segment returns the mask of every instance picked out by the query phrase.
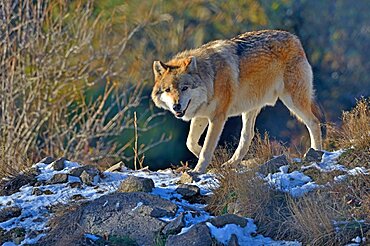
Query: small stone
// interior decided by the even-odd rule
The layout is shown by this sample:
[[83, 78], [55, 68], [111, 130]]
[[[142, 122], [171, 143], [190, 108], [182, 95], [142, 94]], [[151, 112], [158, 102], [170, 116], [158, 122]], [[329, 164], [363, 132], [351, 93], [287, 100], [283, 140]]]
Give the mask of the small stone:
[[86, 199], [85, 197], [80, 194], [76, 194], [72, 196], [71, 199], [76, 201]]
[[87, 166], [77, 167], [70, 170], [69, 174], [73, 176], [80, 177], [80, 176], [84, 170], [85, 171], [88, 173], [94, 175], [92, 176], [99, 175], [100, 173], [100, 172], [95, 166], [89, 165], [85, 165]]
[[82, 187], [81, 182], [70, 182], [68, 185], [72, 188], [81, 188]]
[[197, 178], [197, 174], [189, 172], [184, 172], [181, 176], [179, 182], [179, 183], [183, 184], [196, 182], [200, 180], [198, 176]]
[[68, 182], [68, 174], [64, 173], [57, 173], [59, 174], [54, 174], [54, 176], [46, 183], [51, 184], [55, 184], [64, 183]]
[[33, 188], [32, 192], [32, 196], [33, 195], [39, 196], [43, 194], [43, 192], [38, 188]]
[[39, 223], [44, 222], [44, 219], [40, 218], [42, 217], [38, 217], [34, 219], [33, 218], [32, 222]]
[[324, 153], [324, 152], [319, 150], [315, 150], [312, 148], [311, 148], [305, 153], [304, 158], [303, 160], [307, 162], [320, 162], [322, 160], [322, 156]]
[[184, 214], [182, 213], [172, 221], [165, 226], [162, 231], [163, 234], [166, 235], [172, 234], [176, 234], [180, 233], [181, 230], [184, 226], [185, 228]]
[[230, 246], [239, 246], [238, 239], [236, 235], [237, 234], [231, 234], [231, 236], [229, 240], [227, 245]]
[[129, 176], [126, 180], [123, 181], [117, 191], [120, 192], [151, 192], [154, 187], [154, 183], [152, 179], [140, 177], [133, 176]]
[[39, 161], [39, 163], [42, 163], [47, 164], [47, 165], [52, 163], [55, 159], [53, 157], [47, 156], [49, 157], [46, 157]]
[[281, 155], [276, 157], [275, 157], [272, 159], [263, 164], [259, 167], [259, 172], [264, 175], [268, 175], [268, 173], [274, 173], [278, 172], [280, 167], [282, 166], [289, 165], [289, 163], [286, 156], [285, 155]]
[[16, 206], [12, 206], [14, 207], [6, 207], [0, 210], [0, 223], [8, 220], [12, 218], [17, 217], [21, 215], [22, 209]]
[[51, 166], [53, 170], [60, 171], [64, 169], [65, 167], [65, 161], [68, 160], [64, 157], [62, 157], [56, 160], [51, 163]]
[[180, 194], [185, 198], [189, 198], [200, 195], [200, 189], [199, 187], [195, 185], [181, 184], [181, 186], [180, 184], [176, 190], [176, 192]]
[[88, 172], [85, 170], [81, 173], [80, 177], [81, 181], [85, 184], [88, 185], [92, 186], [90, 185], [95, 185], [99, 180], [99, 175], [93, 172]]
[[194, 245], [211, 246], [212, 244], [212, 238], [208, 226], [203, 223], [199, 223], [190, 228], [188, 231], [182, 234], [178, 235], [170, 235], [167, 240], [165, 245], [168, 246], [187, 246]]
[[52, 191], [47, 189], [48, 190], [43, 191], [43, 194], [48, 195], [52, 195], [55, 193], [53, 192]]
[[243, 217], [238, 216], [234, 214], [224, 214], [226, 215], [219, 216], [209, 219], [209, 222], [213, 224], [215, 226], [219, 228], [223, 227], [228, 224], [234, 224], [244, 227], [247, 225], [247, 220]]

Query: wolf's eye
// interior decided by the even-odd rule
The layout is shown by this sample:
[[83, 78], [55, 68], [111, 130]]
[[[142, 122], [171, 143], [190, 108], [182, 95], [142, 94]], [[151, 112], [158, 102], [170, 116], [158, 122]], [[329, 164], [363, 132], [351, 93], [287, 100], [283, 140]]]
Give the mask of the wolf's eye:
[[158, 95], [162, 93], [162, 92], [163, 91], [159, 90], [155, 93]]
[[185, 86], [182, 88], [182, 91], [186, 91], [188, 88], [189, 87]]
[[166, 90], [165, 88], [165, 92], [170, 92], [170, 88], [167, 88]]

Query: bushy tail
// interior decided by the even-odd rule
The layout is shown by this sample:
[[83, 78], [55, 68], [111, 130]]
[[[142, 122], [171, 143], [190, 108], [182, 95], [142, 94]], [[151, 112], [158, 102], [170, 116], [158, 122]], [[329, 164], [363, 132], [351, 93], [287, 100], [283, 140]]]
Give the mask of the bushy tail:
[[324, 111], [322, 105], [316, 102], [317, 101], [312, 101], [311, 105], [311, 109], [313, 113], [319, 120], [321, 124], [320, 125], [322, 134], [322, 138], [325, 138], [326, 136], [327, 131], [326, 130], [326, 119]]

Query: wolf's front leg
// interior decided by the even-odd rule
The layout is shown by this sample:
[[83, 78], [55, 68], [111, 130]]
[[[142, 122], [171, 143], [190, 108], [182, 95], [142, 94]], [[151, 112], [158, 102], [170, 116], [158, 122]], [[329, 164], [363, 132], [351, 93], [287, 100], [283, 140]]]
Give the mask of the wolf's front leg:
[[219, 116], [218, 117], [214, 117], [214, 119], [209, 122], [209, 125], [207, 133], [202, 150], [201, 150], [198, 162], [194, 170], [195, 172], [204, 173], [205, 173], [206, 169], [210, 162], [214, 151], [218, 142], [220, 136], [225, 123], [225, 117]]
[[191, 152], [192, 152], [198, 159], [202, 148], [198, 143], [199, 140], [201, 136], [208, 124], [208, 119], [204, 118], [193, 118], [191, 121], [190, 128], [187, 140], [186, 145]]

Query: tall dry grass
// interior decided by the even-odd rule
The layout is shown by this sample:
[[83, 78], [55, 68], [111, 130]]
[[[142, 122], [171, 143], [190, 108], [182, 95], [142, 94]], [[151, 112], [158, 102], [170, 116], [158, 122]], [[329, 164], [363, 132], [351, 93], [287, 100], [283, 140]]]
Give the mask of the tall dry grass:
[[337, 149], [341, 148], [345, 150], [345, 153], [340, 157], [339, 161], [340, 163], [350, 167], [363, 166], [369, 169], [370, 167], [370, 98], [362, 98], [357, 101], [355, 108], [349, 111], [344, 111], [342, 115], [342, 121], [340, 126], [334, 125], [328, 125], [328, 137], [325, 146], [328, 149]]
[[[228, 168], [217, 168], [220, 165], [215, 165], [219, 175], [220, 185], [214, 189], [208, 208], [214, 214], [234, 213], [254, 219], [258, 226], [259, 233], [280, 240], [299, 240], [305, 245], [343, 245], [350, 243], [351, 239], [357, 236], [364, 237], [369, 241], [370, 231], [370, 175], [362, 174], [347, 177], [343, 182], [323, 182], [326, 186], [296, 199], [287, 193], [278, 191], [268, 185], [258, 173], [258, 167], [264, 162], [255, 162], [258, 163], [239, 170]], [[368, 167], [369, 147], [368, 135], [370, 122], [369, 113], [369, 99], [361, 99], [353, 110], [343, 113], [343, 124], [340, 129], [331, 130], [331, 141], [342, 148], [351, 148], [339, 159], [341, 163], [345, 160], [350, 161], [345, 164], [353, 167], [357, 165]], [[258, 134], [247, 157], [266, 161], [274, 155], [271, 153], [282, 153], [290, 155], [289, 148], [278, 146], [273, 146], [266, 136], [262, 137]], [[219, 160], [213, 162], [217, 164], [223, 163], [230, 155], [228, 150], [220, 150], [216, 156]], [[315, 182], [320, 183], [319, 179], [328, 174], [323, 175], [319, 173], [314, 178]], [[353, 156], [360, 157], [357, 162], [353, 162]], [[339, 175], [333, 171], [333, 176]]]
[[[93, 1], [36, 1], [26, 0], [24, 1], [6, 1], [0, 5], [0, 15], [2, 23], [0, 27], [0, 129], [0, 165], [3, 175], [23, 169], [24, 164], [31, 163], [45, 156], [63, 156], [77, 161], [90, 162], [98, 162], [104, 159], [131, 161], [132, 157], [127, 154], [126, 150], [130, 150], [135, 139], [132, 134], [134, 128], [133, 114], [143, 102], [143, 79], [133, 83], [130, 76], [132, 67], [125, 62], [128, 57], [127, 47], [134, 36], [139, 30], [147, 25], [154, 25], [160, 21], [147, 16], [134, 24], [126, 24], [124, 33], [117, 35], [114, 24], [114, 14], [110, 19], [94, 13]], [[139, 135], [154, 127], [153, 123], [158, 116], [150, 109], [139, 111], [137, 129]], [[136, 154], [141, 155], [150, 148], [169, 139], [162, 135], [162, 137], [144, 146], [139, 144]], [[122, 144], [118, 141], [120, 137], [124, 137], [126, 141]], [[105, 89], [96, 94], [100, 87]]]

